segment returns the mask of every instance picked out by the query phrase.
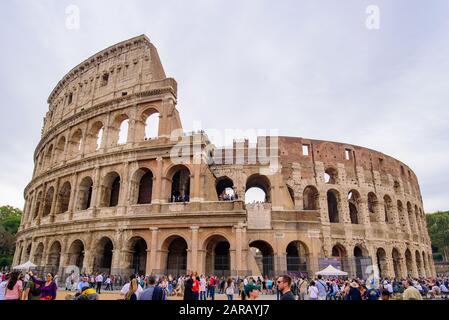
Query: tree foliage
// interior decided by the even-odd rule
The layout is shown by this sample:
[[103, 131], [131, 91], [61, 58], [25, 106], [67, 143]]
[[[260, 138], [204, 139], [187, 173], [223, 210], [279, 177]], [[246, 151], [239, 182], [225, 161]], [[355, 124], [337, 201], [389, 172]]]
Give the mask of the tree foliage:
[[12, 263], [12, 259], [14, 254], [15, 246], [15, 234], [17, 233], [20, 223], [22, 214], [21, 210], [10, 206], [1, 206], [0, 209], [0, 267], [8, 266]]
[[449, 261], [449, 212], [438, 212], [426, 215], [427, 222], [429, 235], [433, 246], [437, 248], [437, 252], [441, 254], [441, 255], [445, 261]]

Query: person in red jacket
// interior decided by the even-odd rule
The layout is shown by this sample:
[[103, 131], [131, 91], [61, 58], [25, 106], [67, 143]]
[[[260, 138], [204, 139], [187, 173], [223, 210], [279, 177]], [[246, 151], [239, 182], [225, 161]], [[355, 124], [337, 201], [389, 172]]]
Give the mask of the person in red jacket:
[[199, 300], [199, 294], [200, 284], [199, 277], [195, 277], [195, 275], [192, 275], [193, 284], [192, 285], [192, 291], [194, 299], [195, 300]]

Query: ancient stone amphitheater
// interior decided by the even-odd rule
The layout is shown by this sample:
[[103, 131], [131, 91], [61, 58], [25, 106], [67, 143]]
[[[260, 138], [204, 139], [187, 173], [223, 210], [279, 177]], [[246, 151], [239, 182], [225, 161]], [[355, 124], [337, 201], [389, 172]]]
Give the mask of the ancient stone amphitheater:
[[[259, 137], [256, 144], [238, 140], [226, 148], [216, 148], [209, 140], [205, 132], [184, 133], [177, 108], [177, 82], [166, 76], [155, 47], [146, 36], [142, 35], [114, 45], [92, 56], [71, 70], [57, 85], [48, 98], [49, 109], [45, 117], [41, 139], [34, 153], [35, 166], [32, 179], [24, 191], [25, 202], [24, 213], [18, 235], [14, 265], [30, 260], [45, 269], [63, 274], [68, 266], [77, 266], [87, 273], [99, 271], [125, 275], [135, 272], [150, 274], [180, 274], [189, 271], [221, 275], [273, 275], [285, 272], [310, 274], [330, 264], [348, 271], [350, 275], [366, 276], [378, 268], [382, 276], [429, 276], [435, 273], [421, 195], [416, 175], [407, 165], [380, 152], [348, 144], [291, 137]], [[259, 202], [245, 203], [245, 194], [251, 190], [263, 191], [263, 197]]]

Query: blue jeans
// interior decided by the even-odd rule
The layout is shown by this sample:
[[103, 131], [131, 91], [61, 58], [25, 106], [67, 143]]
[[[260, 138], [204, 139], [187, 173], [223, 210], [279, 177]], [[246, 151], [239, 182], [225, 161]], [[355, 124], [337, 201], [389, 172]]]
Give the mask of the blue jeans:
[[211, 297], [212, 300], [214, 300], [215, 292], [215, 286], [210, 286], [208, 291], [209, 297]]
[[227, 299], [229, 300], [233, 300], [233, 295], [227, 294]]
[[206, 296], [206, 291], [200, 291], [200, 300], [206, 300], [207, 294]]
[[198, 292], [194, 292], [193, 294], [194, 300], [199, 300], [199, 293]]

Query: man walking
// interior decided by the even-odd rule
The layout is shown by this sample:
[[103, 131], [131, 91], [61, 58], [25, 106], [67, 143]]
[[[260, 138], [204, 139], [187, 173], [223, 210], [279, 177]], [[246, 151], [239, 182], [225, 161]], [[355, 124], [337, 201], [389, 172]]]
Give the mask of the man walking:
[[95, 277], [96, 287], [96, 291], [99, 295], [101, 292], [101, 287], [103, 283], [103, 278], [102, 274], [98, 274], [96, 278]]
[[163, 300], [163, 290], [160, 286], [156, 286], [156, 281], [154, 277], [150, 277], [148, 280], [148, 287], [140, 294], [139, 299], [140, 300]]
[[281, 295], [280, 300], [295, 300], [295, 298], [291, 290], [291, 286], [292, 280], [290, 276], [286, 275], [283, 275], [278, 278], [277, 283], [278, 290], [280, 291]]

